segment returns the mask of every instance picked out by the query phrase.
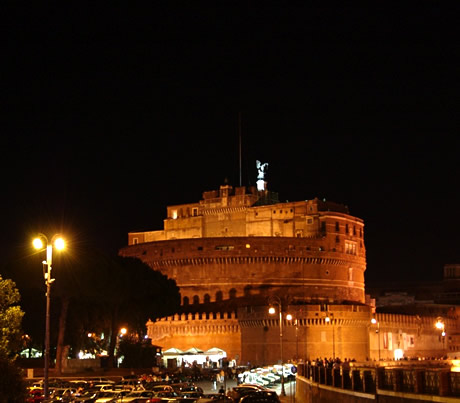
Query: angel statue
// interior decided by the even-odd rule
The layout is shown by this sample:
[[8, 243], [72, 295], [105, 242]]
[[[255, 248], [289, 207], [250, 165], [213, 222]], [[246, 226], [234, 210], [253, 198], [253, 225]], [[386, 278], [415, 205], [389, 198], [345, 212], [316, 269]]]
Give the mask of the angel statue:
[[257, 182], [257, 188], [260, 192], [261, 191], [265, 190], [266, 183], [264, 179], [265, 178], [265, 174], [268, 167], [268, 163], [263, 163], [263, 164], [258, 160], [256, 160], [256, 166], [258, 170]]

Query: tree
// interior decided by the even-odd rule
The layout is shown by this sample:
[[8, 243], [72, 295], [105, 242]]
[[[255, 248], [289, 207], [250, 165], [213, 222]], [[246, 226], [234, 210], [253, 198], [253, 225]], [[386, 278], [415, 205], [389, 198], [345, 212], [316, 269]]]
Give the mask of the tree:
[[141, 337], [145, 332], [145, 325], [148, 320], [176, 313], [180, 305], [180, 298], [179, 289], [174, 280], [169, 279], [159, 272], [153, 270], [139, 259], [116, 256], [101, 262], [97, 270], [93, 271], [89, 283], [94, 286], [95, 308], [104, 311], [109, 322], [108, 332], [110, 341], [108, 350], [109, 356], [109, 365], [113, 365], [115, 348], [119, 331], [122, 326], [128, 326], [131, 333], [135, 333]]
[[19, 403], [25, 401], [26, 391], [26, 387], [20, 370], [14, 363], [14, 355], [21, 344], [22, 329], [21, 324], [24, 313], [18, 305], [20, 299], [20, 295], [14, 282], [8, 279], [4, 280], [0, 274], [0, 374], [0, 403]]
[[15, 283], [11, 280], [7, 279], [4, 280], [0, 274], [0, 358], [10, 358], [17, 350], [21, 344], [22, 329], [21, 324], [24, 313], [18, 305], [20, 299], [20, 295]]
[[21, 369], [16, 365], [12, 359], [2, 357], [0, 360], [0, 373], [2, 374], [0, 377], [0, 403], [23, 403], [26, 401], [27, 393], [27, 387], [21, 372]]

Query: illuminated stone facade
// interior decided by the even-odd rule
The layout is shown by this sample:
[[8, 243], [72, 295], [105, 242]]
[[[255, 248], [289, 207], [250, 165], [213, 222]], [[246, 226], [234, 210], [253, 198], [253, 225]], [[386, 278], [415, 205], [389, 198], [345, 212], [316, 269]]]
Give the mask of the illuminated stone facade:
[[[120, 255], [136, 257], [176, 281], [181, 293], [182, 307], [177, 316], [147, 323], [148, 333], [154, 343], [166, 349], [174, 347], [184, 350], [194, 347], [206, 350], [212, 347], [222, 348], [240, 363], [264, 364], [279, 361], [281, 352], [279, 319], [268, 314], [269, 299], [278, 297], [284, 313], [290, 312], [295, 318], [290, 321], [283, 318], [283, 359], [315, 358], [321, 356], [351, 357], [361, 360], [377, 356], [370, 320], [373, 314], [373, 303], [365, 294], [364, 274], [366, 269], [363, 220], [351, 215], [346, 206], [318, 199], [280, 203], [276, 193], [243, 187], [233, 188], [225, 184], [219, 191], [204, 192], [200, 202], [168, 207], [163, 230], [128, 233], [128, 245], [120, 251]], [[399, 347], [404, 333], [413, 336], [412, 321], [407, 332], [397, 317], [392, 325], [382, 320], [391, 335], [398, 333]], [[418, 336], [424, 332], [418, 328]]]

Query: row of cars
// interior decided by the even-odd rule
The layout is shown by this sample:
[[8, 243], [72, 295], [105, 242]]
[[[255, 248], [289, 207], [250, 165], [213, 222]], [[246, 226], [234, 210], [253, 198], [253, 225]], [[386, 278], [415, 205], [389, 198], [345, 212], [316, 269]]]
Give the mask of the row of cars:
[[169, 384], [156, 384], [150, 383], [143, 385], [134, 381], [130, 383], [114, 383], [98, 384], [90, 386], [81, 384], [77, 387], [71, 384], [61, 384], [50, 388], [50, 395], [47, 399], [43, 395], [43, 390], [36, 386], [30, 389], [31, 393], [28, 403], [146, 403], [196, 403], [236, 403], [267, 402], [280, 403], [276, 391], [254, 384], [241, 384], [228, 390], [226, 393], [205, 394], [202, 388], [191, 383]]

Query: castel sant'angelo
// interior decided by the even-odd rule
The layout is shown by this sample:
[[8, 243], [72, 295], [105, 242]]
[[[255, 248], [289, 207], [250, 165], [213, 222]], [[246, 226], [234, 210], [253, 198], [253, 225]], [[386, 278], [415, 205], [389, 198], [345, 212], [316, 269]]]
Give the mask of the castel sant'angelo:
[[[213, 347], [221, 348], [239, 364], [263, 365], [283, 360], [300, 360], [330, 357], [353, 358], [357, 360], [394, 358], [397, 350], [405, 356], [442, 355], [443, 345], [433, 328], [434, 318], [416, 315], [380, 314], [375, 312], [375, 303], [365, 292], [366, 251], [364, 221], [351, 214], [347, 206], [319, 199], [280, 203], [277, 194], [268, 190], [264, 172], [265, 164], [257, 163], [258, 173], [257, 187], [233, 187], [225, 183], [217, 190], [204, 192], [202, 200], [188, 204], [168, 206], [163, 230], [128, 233], [128, 245], [120, 251], [120, 255], [136, 257], [176, 281], [181, 293], [181, 311], [174, 316], [147, 323], [147, 332], [153, 343], [166, 350], [174, 347], [183, 350], [195, 347], [205, 351]], [[269, 314], [269, 306], [276, 307], [276, 315]]]

